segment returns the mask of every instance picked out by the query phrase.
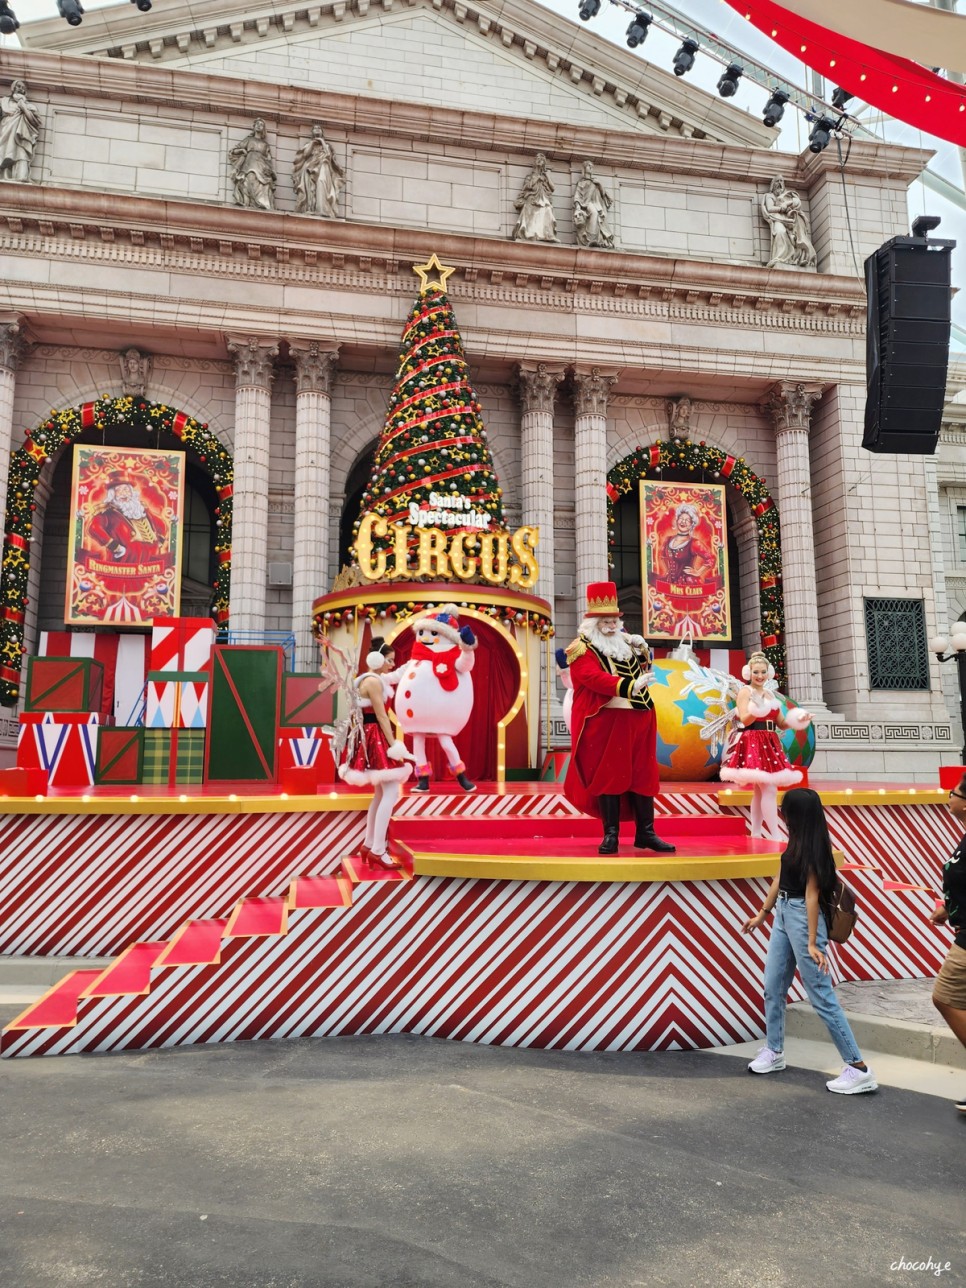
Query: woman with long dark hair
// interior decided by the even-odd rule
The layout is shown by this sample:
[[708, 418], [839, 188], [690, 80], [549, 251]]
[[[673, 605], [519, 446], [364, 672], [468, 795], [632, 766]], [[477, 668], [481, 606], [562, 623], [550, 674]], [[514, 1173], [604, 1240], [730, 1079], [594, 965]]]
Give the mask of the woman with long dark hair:
[[811, 1006], [823, 1021], [845, 1065], [839, 1077], [825, 1083], [829, 1091], [841, 1094], [856, 1094], [878, 1090], [873, 1071], [864, 1062], [847, 1019], [832, 987], [826, 950], [837, 878], [827, 823], [819, 794], [809, 788], [793, 788], [785, 794], [781, 810], [788, 830], [788, 844], [761, 910], [742, 925], [743, 934], [759, 928], [774, 907], [775, 917], [767, 953], [764, 977], [766, 1044], [747, 1068], [754, 1074], [768, 1074], [786, 1068], [783, 1050], [786, 1000], [797, 967]]
[[[966, 1047], [966, 833], [944, 866], [942, 904], [936, 907], [929, 918], [934, 925], [949, 925], [955, 935], [933, 988], [932, 1001], [959, 1041]], [[948, 808], [959, 827], [966, 829], [966, 774], [949, 794]], [[956, 1102], [957, 1111], [966, 1115], [966, 1097]]]

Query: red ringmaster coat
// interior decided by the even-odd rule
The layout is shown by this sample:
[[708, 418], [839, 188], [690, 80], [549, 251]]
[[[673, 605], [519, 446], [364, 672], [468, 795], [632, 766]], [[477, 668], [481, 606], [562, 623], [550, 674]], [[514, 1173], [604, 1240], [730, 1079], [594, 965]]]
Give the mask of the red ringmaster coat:
[[[656, 722], [652, 700], [646, 687], [638, 694], [631, 693], [635, 681], [644, 673], [648, 660], [634, 655], [627, 661], [619, 662], [598, 651], [581, 636], [567, 649], [574, 694], [572, 717], [572, 753], [563, 789], [567, 799], [581, 812], [601, 817], [600, 795], [621, 795], [623, 817], [633, 818], [633, 807], [625, 792], [655, 797], [659, 791], [659, 776], [656, 752]], [[620, 709], [606, 706], [615, 697], [626, 699], [629, 705]]]

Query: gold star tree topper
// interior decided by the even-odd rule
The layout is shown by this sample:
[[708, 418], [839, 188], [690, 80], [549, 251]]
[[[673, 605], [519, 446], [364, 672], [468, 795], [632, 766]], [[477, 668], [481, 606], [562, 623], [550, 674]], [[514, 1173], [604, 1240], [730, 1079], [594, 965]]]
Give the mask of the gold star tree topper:
[[445, 293], [447, 280], [456, 270], [450, 267], [444, 267], [439, 260], [437, 255], [434, 253], [425, 264], [416, 264], [412, 265], [413, 271], [420, 276], [420, 295], [432, 287], [437, 286]]

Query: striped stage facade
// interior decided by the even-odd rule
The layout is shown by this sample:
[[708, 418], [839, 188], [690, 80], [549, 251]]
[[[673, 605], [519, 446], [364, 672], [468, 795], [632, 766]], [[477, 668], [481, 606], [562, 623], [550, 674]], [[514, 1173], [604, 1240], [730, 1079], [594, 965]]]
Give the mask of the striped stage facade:
[[[423, 875], [418, 868], [392, 880], [344, 858], [362, 837], [364, 798], [322, 809], [299, 808], [209, 812], [199, 800], [185, 813], [6, 814], [0, 818], [0, 951], [7, 954], [122, 955], [108, 970], [77, 971], [3, 1032], [4, 1056], [61, 1054], [247, 1040], [376, 1033], [409, 1033], [474, 1042], [580, 1050], [683, 1049], [747, 1041], [763, 1033], [761, 985], [767, 934], [741, 936], [740, 924], [759, 907], [768, 881], [764, 875], [706, 880], [519, 880]], [[880, 805], [824, 793], [834, 844], [843, 851], [861, 913], [852, 942], [834, 949], [835, 977], [847, 981], [930, 976], [939, 968], [950, 935], [926, 921], [945, 859], [959, 839], [937, 793], [923, 792], [906, 804], [891, 790]], [[405, 798], [400, 814], [432, 831], [433, 816], [464, 817], [471, 835], [474, 817], [559, 818], [574, 814], [558, 791], [544, 790]], [[697, 788], [661, 796], [666, 815], [745, 814], [744, 804], [724, 803], [727, 793]], [[924, 889], [889, 891], [888, 881]]]

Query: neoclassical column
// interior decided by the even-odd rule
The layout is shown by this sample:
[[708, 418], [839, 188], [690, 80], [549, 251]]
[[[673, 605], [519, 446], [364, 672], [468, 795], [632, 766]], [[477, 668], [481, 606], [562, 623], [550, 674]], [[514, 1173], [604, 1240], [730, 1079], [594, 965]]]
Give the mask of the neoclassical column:
[[775, 425], [785, 621], [785, 639], [788, 675], [787, 692], [802, 706], [825, 710], [822, 687], [811, 492], [809, 437], [812, 408], [823, 392], [823, 385], [816, 383], [778, 382], [772, 389], [766, 404]]
[[606, 485], [607, 423], [606, 416], [609, 393], [620, 373], [598, 367], [577, 366], [574, 370], [575, 444], [575, 527], [576, 549], [576, 598], [579, 616], [585, 602], [585, 592], [589, 583], [608, 579], [608, 538]]
[[0, 501], [5, 506], [9, 473], [9, 461], [13, 443], [13, 423], [16, 373], [24, 348], [22, 326], [20, 320], [15, 317], [0, 321]]
[[235, 362], [236, 387], [234, 457], [233, 524], [230, 603], [230, 625], [232, 630], [258, 632], [266, 629], [271, 384], [274, 377], [273, 363], [278, 353], [278, 343], [254, 337], [227, 337], [227, 347]]
[[318, 649], [312, 634], [312, 603], [329, 589], [330, 479], [331, 433], [331, 393], [339, 348], [317, 341], [290, 345], [290, 350], [296, 371], [296, 427], [292, 617], [296, 643], [297, 670], [315, 670], [318, 664]]
[[518, 368], [518, 389], [522, 406], [521, 437], [523, 523], [539, 527], [538, 562], [540, 571], [534, 594], [549, 601], [552, 611], [554, 602], [554, 449], [553, 410], [557, 389], [565, 371], [540, 364], [520, 364]]

